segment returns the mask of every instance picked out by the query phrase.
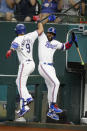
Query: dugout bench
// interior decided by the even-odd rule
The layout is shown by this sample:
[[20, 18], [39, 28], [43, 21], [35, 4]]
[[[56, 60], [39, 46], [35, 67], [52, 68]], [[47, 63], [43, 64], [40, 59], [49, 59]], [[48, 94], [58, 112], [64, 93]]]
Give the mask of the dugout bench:
[[[15, 108], [16, 104], [16, 91], [17, 89], [15, 81], [16, 80], [16, 76], [9, 76], [11, 75], [5, 76], [7, 75], [3, 76], [4, 75], [0, 76], [0, 85], [7, 85], [7, 104], [6, 108], [7, 112], [6, 118], [3, 119], [3, 118], [0, 118], [0, 122], [1, 121], [11, 121], [15, 120], [15, 110], [16, 106]], [[42, 108], [41, 110], [42, 106], [42, 90], [44, 85], [44, 81], [42, 77], [39, 76], [41, 75], [31, 75], [28, 79], [27, 85], [35, 85], [35, 91], [34, 106], [34, 111], [35, 121], [41, 121], [41, 112]]]

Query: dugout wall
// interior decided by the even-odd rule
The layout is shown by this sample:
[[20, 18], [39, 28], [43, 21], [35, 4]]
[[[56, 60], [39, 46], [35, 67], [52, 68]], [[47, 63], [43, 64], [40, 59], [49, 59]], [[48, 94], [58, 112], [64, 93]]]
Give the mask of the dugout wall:
[[[59, 93], [58, 99], [58, 103], [62, 109], [67, 110], [67, 120], [72, 122], [76, 124], [80, 123], [80, 119], [83, 111], [83, 91], [85, 81], [85, 71], [82, 65], [80, 69], [78, 65], [78, 71], [75, 66], [73, 70], [70, 65], [66, 70], [66, 66], [68, 62], [79, 63], [80, 63], [80, 60], [78, 54], [75, 50], [76, 50], [75, 46], [73, 46], [68, 52], [68, 56], [67, 56], [65, 51], [58, 51], [55, 53], [54, 60], [54, 65], [56, 69], [57, 75], [61, 83]], [[0, 120], [14, 120], [15, 118], [15, 114], [17, 95], [17, 89], [15, 83], [16, 76], [17, 74], [18, 64], [18, 60], [15, 52], [8, 60], [5, 57], [6, 51], [9, 49], [11, 41], [14, 39], [15, 35], [14, 31], [15, 25], [18, 23], [10, 22], [0, 22], [0, 34], [1, 38], [0, 49], [0, 100], [1, 104], [0, 109]], [[46, 112], [44, 112], [44, 110], [46, 111], [46, 105], [45, 101], [47, 101], [46, 97], [47, 91], [47, 89], [44, 83], [44, 80], [39, 76], [38, 71], [38, 42], [37, 39], [34, 45], [34, 59], [36, 64], [36, 68], [34, 72], [32, 73], [31, 77], [28, 81], [28, 89], [33, 93], [35, 98], [33, 114], [34, 115], [34, 119], [32, 120], [41, 121], [45, 121], [45, 120], [44, 116]], [[78, 25], [70, 25], [64, 24], [66, 25], [52, 24], [46, 24], [45, 27], [45, 31], [46, 31], [48, 27], [52, 26], [56, 27], [57, 31], [57, 40], [62, 41], [60, 42], [65, 42], [68, 31], [72, 28], [78, 27]], [[85, 63], [87, 63], [87, 61], [86, 54], [87, 56], [86, 49], [87, 45], [86, 44], [87, 39], [86, 36], [82, 37], [78, 36], [79, 42], [79, 47], [81, 51], [81, 53], [84, 59]], [[31, 32], [37, 28], [37, 25], [34, 23], [25, 23], [25, 24], [27, 28], [27, 32]], [[33, 85], [35, 86], [33, 88], [32, 84]], [[2, 114], [2, 110], [4, 111]], [[85, 54], [84, 52], [85, 49]], [[66, 60], [67, 57], [67, 61]]]

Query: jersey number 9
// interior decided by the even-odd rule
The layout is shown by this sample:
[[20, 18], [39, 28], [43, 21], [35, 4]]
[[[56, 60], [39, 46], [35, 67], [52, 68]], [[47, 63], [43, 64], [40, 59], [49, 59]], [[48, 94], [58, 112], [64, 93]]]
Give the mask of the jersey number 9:
[[30, 53], [30, 44], [28, 42], [26, 45], [27, 52]]

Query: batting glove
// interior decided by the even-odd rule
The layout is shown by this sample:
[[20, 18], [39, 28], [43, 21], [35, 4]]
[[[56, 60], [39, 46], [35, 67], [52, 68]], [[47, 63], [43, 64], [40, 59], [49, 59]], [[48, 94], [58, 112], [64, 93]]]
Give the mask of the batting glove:
[[49, 21], [54, 21], [56, 18], [56, 16], [54, 15], [50, 15], [48, 18]]
[[11, 56], [12, 51], [10, 50], [8, 50], [6, 54], [6, 56], [7, 60], [9, 56]]
[[40, 18], [37, 14], [37, 16], [33, 16], [33, 20], [36, 21], [40, 20]]

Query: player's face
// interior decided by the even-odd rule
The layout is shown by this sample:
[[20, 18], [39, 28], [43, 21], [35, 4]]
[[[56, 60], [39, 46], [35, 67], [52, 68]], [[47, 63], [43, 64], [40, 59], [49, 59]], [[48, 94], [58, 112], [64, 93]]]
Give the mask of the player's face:
[[47, 32], [47, 37], [50, 42], [53, 38], [54, 36], [54, 34], [50, 32]]

